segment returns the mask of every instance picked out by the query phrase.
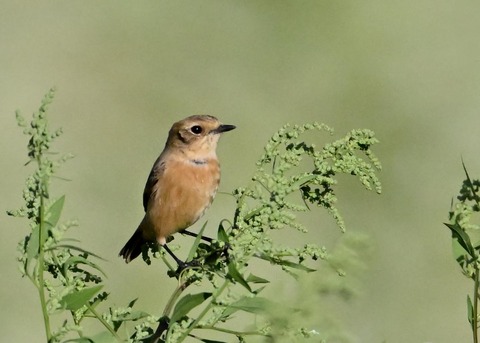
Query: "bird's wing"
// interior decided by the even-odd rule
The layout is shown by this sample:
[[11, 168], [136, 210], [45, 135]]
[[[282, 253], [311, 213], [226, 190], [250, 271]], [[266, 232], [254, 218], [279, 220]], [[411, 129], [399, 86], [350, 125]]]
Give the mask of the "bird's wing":
[[155, 162], [149, 175], [144, 189], [143, 196], [143, 202], [144, 210], [147, 211], [148, 204], [153, 195], [154, 189], [156, 184], [163, 173], [165, 168], [165, 163], [161, 159], [161, 155]]

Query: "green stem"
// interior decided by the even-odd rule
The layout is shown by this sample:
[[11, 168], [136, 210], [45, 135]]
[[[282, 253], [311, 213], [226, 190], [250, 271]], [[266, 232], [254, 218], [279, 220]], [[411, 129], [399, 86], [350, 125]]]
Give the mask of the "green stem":
[[221, 287], [217, 289], [216, 293], [212, 296], [212, 300], [209, 303], [202, 311], [197, 317], [194, 321], [182, 334], [179, 338], [178, 337], [177, 343], [183, 342], [188, 335], [189, 335], [192, 330], [196, 328], [198, 324], [202, 319], [210, 310], [217, 299], [227, 287], [229, 285], [230, 281], [226, 279]]
[[196, 329], [199, 329], [212, 330], [237, 336], [248, 336], [246, 335], [255, 336], [269, 336], [268, 334], [264, 334], [260, 332], [256, 331], [250, 331], [244, 332], [232, 330], [229, 329], [212, 326], [197, 326]]
[[97, 312], [95, 310], [87, 301], [86, 306], [91, 313], [99, 320], [102, 324], [115, 338], [118, 342], [123, 342], [123, 340], [118, 335], [116, 332], [102, 316]]
[[[182, 283], [180, 283], [170, 297], [164, 309], [162, 317], [167, 320], [160, 320], [159, 326], [158, 326], [156, 331], [149, 342], [159, 342], [160, 337], [166, 329], [168, 330], [169, 315], [174, 305], [183, 291], [192, 283], [191, 279], [187, 279]], [[181, 278], [178, 279], [181, 280]]]
[[170, 264], [165, 255], [163, 252], [159, 252], [161, 253], [161, 257], [166, 266], [172, 271], [175, 271], [174, 267]]
[[163, 316], [165, 316], [169, 317], [169, 313], [171, 312], [174, 305], [177, 300], [181, 294], [191, 283], [188, 279], [183, 283], [179, 284], [176, 289], [171, 296], [166, 305], [163, 312]]
[[480, 271], [477, 267], [475, 270], [474, 291], [473, 312], [472, 324], [473, 336], [473, 341], [474, 343], [478, 343], [478, 313], [479, 291], [479, 277]]
[[[107, 329], [118, 341], [122, 341], [122, 340], [110, 325], [103, 318], [99, 313], [95, 311], [91, 304], [87, 302], [85, 305], [91, 313], [91, 316], [87, 313], [83, 314], [79, 319], [76, 319], [74, 312], [71, 312], [72, 318], [76, 325], [80, 325], [80, 324], [84, 318], [95, 318], [101, 322]], [[59, 269], [64, 278], [65, 285], [71, 285], [66, 274], [64, 272], [62, 268]], [[60, 266], [60, 262], [59, 262], [57, 257], [52, 251], [52, 255], [56, 265]], [[78, 336], [82, 337], [83, 335], [80, 331]]]
[[[39, 294], [46, 334], [47, 342], [51, 342], [52, 335], [50, 325], [50, 320], [47, 308], [46, 301], [45, 293], [44, 274], [44, 240], [41, 238], [45, 235], [44, 218], [45, 204], [42, 186], [40, 188], [40, 193], [39, 224], [39, 254], [37, 263], [37, 267], [38, 283], [37, 287]], [[38, 161], [40, 166], [41, 161]]]

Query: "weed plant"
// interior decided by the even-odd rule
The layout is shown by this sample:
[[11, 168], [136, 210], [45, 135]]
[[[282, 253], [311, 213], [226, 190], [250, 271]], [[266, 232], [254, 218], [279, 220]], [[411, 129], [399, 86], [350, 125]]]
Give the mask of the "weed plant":
[[[286, 125], [276, 132], [267, 143], [249, 183], [232, 191], [237, 203], [230, 218], [223, 219], [217, 226], [217, 236], [210, 242], [203, 242], [200, 238], [205, 226], [193, 242], [186, 260], [191, 266], [181, 271], [156, 245], [146, 245], [142, 255], [147, 264], [163, 260], [170, 276], [179, 280], [164, 308], [155, 313], [150, 313], [134, 308], [136, 300], [126, 301], [124, 307], [116, 307], [109, 304], [109, 294], [105, 289], [105, 276], [100, 265], [102, 261], [101, 257], [81, 246], [78, 241], [65, 238], [65, 233], [78, 223], [71, 221], [60, 221], [66, 196], [50, 195], [50, 185], [58, 170], [72, 156], [52, 154], [51, 145], [61, 134], [62, 130], [50, 131], [46, 113], [55, 93], [51, 89], [43, 99], [40, 107], [29, 122], [17, 112], [17, 122], [28, 137], [28, 165], [33, 166], [33, 173], [27, 179], [23, 194], [24, 204], [20, 209], [7, 212], [12, 216], [26, 218], [29, 227], [27, 235], [20, 241], [18, 259], [22, 275], [30, 280], [38, 292], [45, 328], [46, 342], [157, 342], [180, 343], [186, 340], [210, 343], [229, 342], [246, 342], [253, 336], [263, 337], [266, 342], [298, 342], [311, 338], [316, 342], [329, 340], [323, 329], [297, 326], [280, 318], [282, 313], [286, 314], [299, 309], [286, 309], [274, 299], [264, 296], [266, 288], [275, 284], [275, 280], [268, 280], [250, 265], [253, 260], [263, 261], [297, 279], [302, 274], [315, 272], [318, 265], [315, 261], [322, 260], [343, 277], [346, 272], [326, 248], [313, 242], [307, 242], [300, 246], [285, 245], [276, 241], [274, 231], [305, 233], [308, 229], [298, 221], [297, 215], [316, 207], [326, 210], [334, 219], [341, 231], [345, 231], [345, 223], [337, 207], [336, 189], [339, 174], [350, 175], [357, 178], [366, 189], [381, 193], [381, 185], [376, 173], [382, 167], [370, 148], [378, 142], [371, 130], [351, 130], [343, 137], [319, 147], [304, 141], [306, 131], [332, 138], [333, 130], [324, 124]], [[466, 273], [474, 279], [478, 287], [478, 268], [466, 265], [467, 261], [477, 257], [477, 248], [467, 244], [463, 234], [458, 233], [457, 240], [470, 258], [463, 261]], [[90, 320], [98, 321], [105, 330], [95, 334], [85, 331], [84, 323]], [[252, 320], [249, 329], [244, 331], [235, 321], [240, 312]], [[208, 331], [224, 337], [219, 340], [208, 339]], [[474, 198], [478, 209], [476, 194], [468, 183], [466, 188]], [[464, 224], [458, 218], [450, 227]], [[476, 292], [473, 309], [475, 314], [478, 296]], [[329, 290], [342, 287], [332, 285]], [[346, 258], [355, 259], [355, 253]]]

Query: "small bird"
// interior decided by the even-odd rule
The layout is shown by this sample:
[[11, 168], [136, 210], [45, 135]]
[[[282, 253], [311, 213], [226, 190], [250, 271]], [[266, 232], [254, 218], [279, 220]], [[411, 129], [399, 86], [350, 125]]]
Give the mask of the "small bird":
[[217, 143], [221, 133], [235, 129], [234, 125], [221, 124], [216, 117], [208, 115], [194, 115], [172, 124], [164, 149], [155, 162], [148, 177], [143, 194], [144, 217], [133, 235], [121, 250], [119, 254], [127, 263], [134, 259], [141, 253], [143, 244], [147, 242], [156, 242], [165, 248], [168, 253], [172, 255], [178, 263], [180, 262], [166, 246], [167, 238], [177, 232], [184, 230], [196, 222], [204, 213], [214, 199], [220, 180], [220, 167], [216, 153]]

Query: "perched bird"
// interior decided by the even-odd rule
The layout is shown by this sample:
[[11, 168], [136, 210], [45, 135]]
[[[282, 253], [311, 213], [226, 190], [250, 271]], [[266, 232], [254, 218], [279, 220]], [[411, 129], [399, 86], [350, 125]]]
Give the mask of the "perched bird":
[[178, 263], [179, 261], [166, 245], [167, 238], [176, 232], [184, 230], [196, 222], [210, 205], [216, 193], [220, 180], [220, 167], [216, 153], [216, 147], [221, 133], [235, 129], [235, 126], [222, 124], [215, 117], [208, 115], [193, 115], [175, 123], [170, 130], [164, 149], [155, 162], [148, 177], [143, 194], [144, 217], [133, 235], [118, 254], [123, 257], [127, 263], [136, 258], [141, 252], [142, 245], [147, 241], [156, 242], [165, 248], [167, 252], [173, 256]]

